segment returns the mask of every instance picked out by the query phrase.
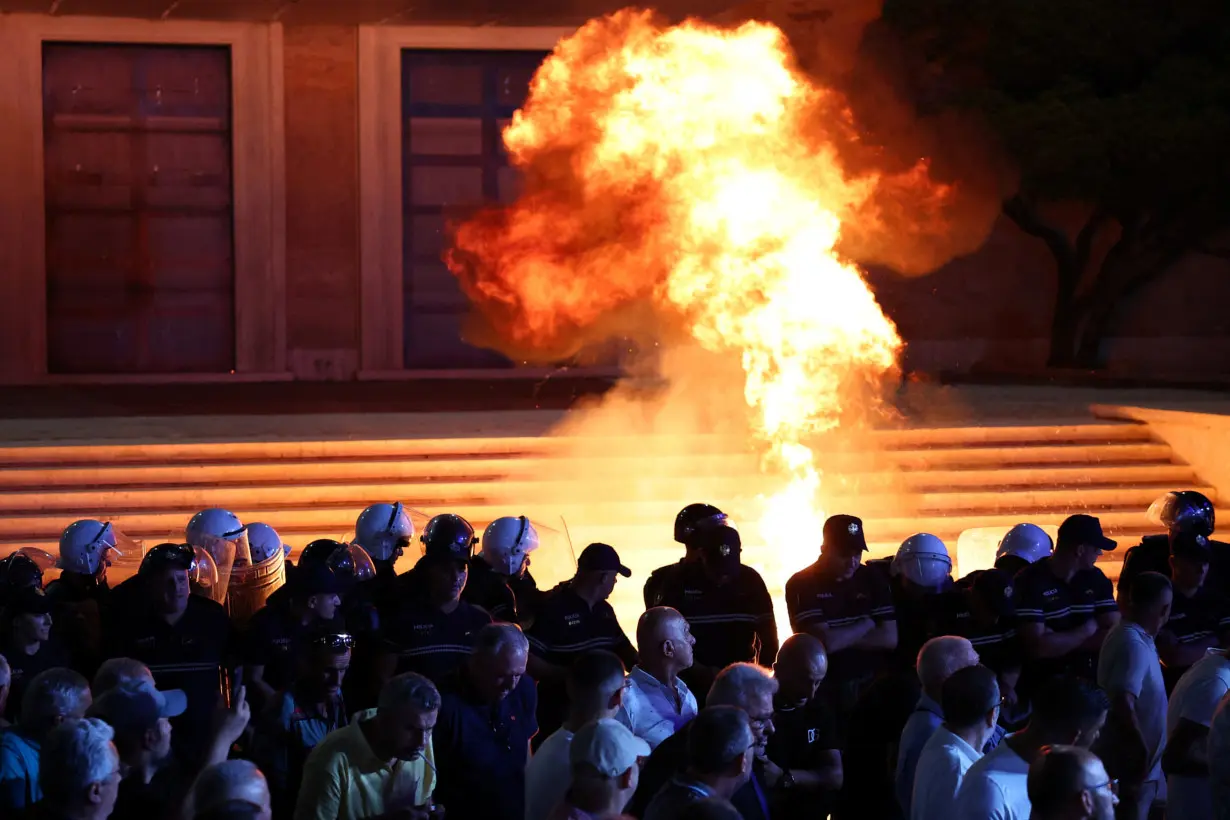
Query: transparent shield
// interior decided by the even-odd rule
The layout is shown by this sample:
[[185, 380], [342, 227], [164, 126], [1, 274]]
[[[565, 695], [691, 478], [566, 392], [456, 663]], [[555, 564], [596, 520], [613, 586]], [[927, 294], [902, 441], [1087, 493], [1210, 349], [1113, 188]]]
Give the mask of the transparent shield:
[[329, 563], [337, 575], [348, 583], [356, 583], [374, 578], [376, 574], [374, 562], [366, 551], [356, 543], [346, 543], [346, 551], [339, 550], [330, 558]]
[[[236, 558], [236, 541], [217, 536], [203, 535], [198, 540], [203, 543], [191, 545], [200, 550], [205, 551], [210, 557], [214, 565], [217, 580], [216, 585], [219, 592], [208, 595], [221, 602], [225, 597], [226, 589], [229, 585], [231, 572]], [[247, 555], [247, 549], [246, 534], [242, 534], [242, 544]], [[222, 597], [216, 597], [219, 593]]]
[[202, 547], [194, 547], [194, 561], [189, 573], [189, 579], [191, 587], [193, 593], [215, 601], [220, 604], [224, 602], [226, 597], [227, 584], [220, 575], [217, 565], [209, 551]]
[[136, 574], [145, 555], [145, 545], [143, 541], [131, 537], [112, 525], [112, 533], [115, 539], [115, 547], [107, 551], [102, 560], [109, 567], [106, 571], [110, 585], [115, 585]]
[[40, 572], [45, 573], [56, 567], [57, 557], [46, 551], [35, 547], [22, 547], [15, 551], [27, 557], [39, 568]]
[[540, 589], [545, 589], [554, 584], [575, 576], [577, 551], [571, 541], [566, 522], [560, 517], [546, 523], [535, 519], [530, 520], [538, 535], [539, 546], [529, 554], [527, 571], [531, 573]]
[[1171, 516], [1171, 509], [1175, 504], [1177, 500], [1176, 494], [1172, 492], [1168, 492], [1154, 501], [1149, 507], [1146, 513], [1146, 518], [1150, 523], [1165, 528], [1167, 525], [1165, 520]]

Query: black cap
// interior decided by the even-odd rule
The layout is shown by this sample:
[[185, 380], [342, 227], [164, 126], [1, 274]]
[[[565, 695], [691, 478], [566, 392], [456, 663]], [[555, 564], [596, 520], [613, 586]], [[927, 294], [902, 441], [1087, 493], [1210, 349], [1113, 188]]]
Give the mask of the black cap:
[[1084, 514], [1075, 514], [1067, 518], [1059, 527], [1056, 540], [1056, 547], [1077, 547], [1083, 545], [1093, 546], [1104, 551], [1111, 551], [1117, 549], [1117, 543], [1105, 536], [1098, 518]]
[[38, 587], [26, 587], [16, 590], [10, 597], [7, 604], [9, 611], [13, 614], [26, 614], [39, 615], [51, 613], [53, 608], [51, 599]]
[[1212, 550], [1206, 537], [1192, 532], [1177, 532], [1171, 537], [1170, 546], [1171, 554], [1176, 557], [1183, 557], [1203, 563], [1208, 563], [1212, 556]]
[[614, 571], [625, 577], [631, 577], [631, 570], [622, 564], [617, 553], [613, 547], [602, 543], [591, 543], [582, 552], [578, 560], [577, 565], [579, 571], [595, 571], [599, 572]]
[[868, 550], [862, 520], [854, 516], [840, 514], [829, 517], [824, 523], [822, 549], [846, 555], [861, 553]]

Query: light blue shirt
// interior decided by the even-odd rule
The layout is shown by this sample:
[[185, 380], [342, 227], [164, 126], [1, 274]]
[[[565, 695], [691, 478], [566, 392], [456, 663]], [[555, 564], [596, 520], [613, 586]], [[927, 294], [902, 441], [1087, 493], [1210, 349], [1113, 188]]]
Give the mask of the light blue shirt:
[[698, 707], [696, 699], [684, 682], [677, 678], [673, 690], [669, 685], [658, 680], [638, 665], [629, 673], [621, 707], [616, 716], [632, 733], [644, 741], [653, 749], [697, 715]]
[[39, 760], [40, 744], [22, 733], [18, 727], [0, 734], [0, 816], [11, 817], [42, 799], [42, 793], [39, 784]]
[[[917, 767], [923, 748], [943, 722], [942, 708], [924, 692], [903, 729], [899, 744], [895, 782], [895, 789], [898, 801], [905, 816], [910, 817], [912, 797]], [[998, 726], [981, 751], [985, 755], [996, 748], [1006, 733], [1002, 727]]]

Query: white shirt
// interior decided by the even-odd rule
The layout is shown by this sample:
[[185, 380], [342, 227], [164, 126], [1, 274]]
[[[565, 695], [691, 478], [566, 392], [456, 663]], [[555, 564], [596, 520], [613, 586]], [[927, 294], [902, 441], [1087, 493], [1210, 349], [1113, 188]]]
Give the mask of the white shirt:
[[1149, 773], [1145, 781], [1162, 781], [1160, 760], [1164, 749], [1166, 732], [1167, 699], [1161, 667], [1153, 637], [1138, 625], [1121, 620], [1109, 631], [1101, 649], [1098, 662], [1097, 682], [1112, 698], [1121, 692], [1135, 696], [1135, 712], [1150, 759]]
[[684, 682], [677, 678], [673, 689], [644, 670], [638, 665], [629, 673], [621, 707], [615, 717], [635, 735], [646, 742], [653, 750], [680, 727], [696, 716], [698, 707], [696, 699]]
[[981, 752], [941, 725], [924, 745], [915, 768], [915, 778], [910, 807], [910, 820], [932, 820], [936, 818], [945, 818], [950, 812], [962, 781], [969, 768], [982, 756]]
[[1223, 697], [1216, 710], [1210, 727], [1207, 750], [1213, 806], [1213, 817], [1217, 820], [1230, 820], [1230, 704], [1230, 693]]
[[[1170, 697], [1167, 715], [1167, 739], [1172, 738], [1181, 720], [1185, 719], [1210, 728], [1218, 704], [1230, 689], [1230, 659], [1220, 654], [1209, 654], [1193, 665], [1178, 681]], [[1212, 796], [1208, 778], [1176, 775], [1167, 778], [1167, 812], [1172, 817], [1213, 817]]]
[[525, 820], [547, 820], [555, 808], [564, 798], [571, 783], [571, 767], [569, 754], [573, 733], [561, 727], [548, 737], [531, 758], [526, 769], [525, 782]]
[[977, 761], [967, 770], [959, 788], [954, 812], [940, 816], [940, 820], [1029, 820], [1031, 809], [1027, 788], [1028, 763], [1013, 751], [1007, 742], [1003, 743]]

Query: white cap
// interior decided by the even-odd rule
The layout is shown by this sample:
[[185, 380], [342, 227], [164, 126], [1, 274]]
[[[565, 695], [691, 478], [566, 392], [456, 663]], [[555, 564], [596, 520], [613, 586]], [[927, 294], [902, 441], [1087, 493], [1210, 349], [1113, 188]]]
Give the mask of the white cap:
[[614, 719], [601, 719], [585, 725], [576, 733], [570, 746], [570, 764], [584, 763], [594, 767], [599, 773], [612, 778], [623, 774], [638, 763], [638, 759], [649, 757], [651, 750], [647, 743], [633, 734], [627, 727]]

